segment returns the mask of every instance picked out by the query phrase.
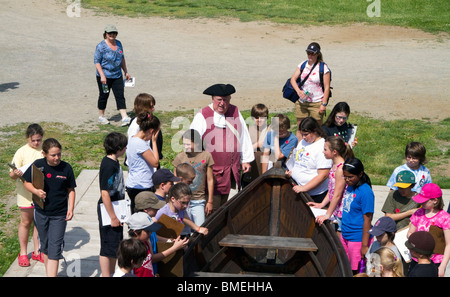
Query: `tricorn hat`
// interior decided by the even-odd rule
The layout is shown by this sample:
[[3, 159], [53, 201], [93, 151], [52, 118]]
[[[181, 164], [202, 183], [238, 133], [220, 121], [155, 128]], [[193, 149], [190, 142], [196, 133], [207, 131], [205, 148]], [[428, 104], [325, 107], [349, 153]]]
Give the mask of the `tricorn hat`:
[[214, 96], [228, 96], [236, 92], [236, 91], [233, 85], [229, 84], [215, 84], [211, 86], [204, 90], [203, 94]]

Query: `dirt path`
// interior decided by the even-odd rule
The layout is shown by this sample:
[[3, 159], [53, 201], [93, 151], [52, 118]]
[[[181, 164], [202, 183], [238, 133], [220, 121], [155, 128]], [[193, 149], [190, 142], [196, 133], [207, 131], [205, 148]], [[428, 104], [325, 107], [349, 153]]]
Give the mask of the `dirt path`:
[[[109, 23], [115, 23], [119, 30], [118, 38], [123, 43], [129, 71], [136, 79], [136, 88], [126, 88], [127, 106], [131, 109], [135, 96], [142, 91], [155, 95], [158, 110], [204, 107], [211, 99], [201, 93], [209, 85], [220, 82], [233, 84], [238, 90], [231, 101], [242, 109], [248, 109], [255, 103], [265, 103], [271, 111], [291, 110], [291, 103], [281, 98], [281, 86], [293, 72], [297, 64], [305, 58], [304, 49], [313, 40], [321, 44], [325, 60], [333, 71], [333, 103], [346, 100], [353, 110], [375, 117], [386, 118], [443, 119], [449, 117], [450, 39], [446, 36], [436, 36], [416, 30], [392, 27], [356, 25], [329, 27], [308, 27], [263, 23], [197, 19], [193, 20], [173, 20], [157, 18], [136, 18], [100, 16], [82, 8], [80, 17], [69, 17], [66, 12], [67, 3], [63, 1], [41, 0], [1, 0], [0, 23], [4, 42], [0, 44], [3, 66], [0, 76], [0, 126], [21, 122], [57, 121], [81, 126], [88, 122], [96, 123], [97, 115], [96, 105], [97, 95], [93, 57], [96, 44], [101, 41], [104, 26]], [[116, 114], [114, 101], [111, 97], [106, 111], [109, 116]]]

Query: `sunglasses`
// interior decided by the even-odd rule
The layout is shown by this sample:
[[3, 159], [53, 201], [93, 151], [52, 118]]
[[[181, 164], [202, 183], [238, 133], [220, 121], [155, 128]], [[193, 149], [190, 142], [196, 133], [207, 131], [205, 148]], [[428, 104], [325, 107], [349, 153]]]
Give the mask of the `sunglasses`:
[[307, 55], [314, 55], [312, 56], [317, 55], [317, 53], [309, 52], [311, 51], [306, 51]]
[[336, 118], [342, 120], [347, 120], [348, 118], [349, 117], [341, 116], [336, 115]]

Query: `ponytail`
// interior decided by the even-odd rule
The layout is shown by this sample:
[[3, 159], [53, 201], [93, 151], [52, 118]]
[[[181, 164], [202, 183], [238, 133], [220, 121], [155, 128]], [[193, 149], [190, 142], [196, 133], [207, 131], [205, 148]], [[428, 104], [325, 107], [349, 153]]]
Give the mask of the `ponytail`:
[[160, 128], [160, 123], [159, 119], [155, 116], [147, 112], [144, 112], [137, 115], [137, 122], [141, 130], [145, 132], [151, 129], [152, 129], [156, 130]]
[[350, 145], [343, 140], [340, 136], [329, 136], [326, 138], [326, 142], [328, 142], [331, 150], [336, 150], [341, 157], [345, 160], [350, 158], [354, 158], [354, 154], [352, 149]]

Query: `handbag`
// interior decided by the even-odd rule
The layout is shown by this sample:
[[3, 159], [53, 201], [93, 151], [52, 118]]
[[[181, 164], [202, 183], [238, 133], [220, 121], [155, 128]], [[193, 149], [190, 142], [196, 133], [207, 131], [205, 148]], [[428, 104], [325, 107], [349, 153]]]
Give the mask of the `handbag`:
[[[294, 103], [299, 99], [299, 97], [295, 89], [292, 87], [291, 82], [291, 78], [288, 78], [285, 84], [282, 89], [283, 97], [284, 98], [289, 100]], [[316, 62], [311, 69], [307, 76], [301, 81], [300, 80], [300, 74], [296, 82], [300, 89], [305, 82], [308, 78], [317, 64], [317, 62]]]

